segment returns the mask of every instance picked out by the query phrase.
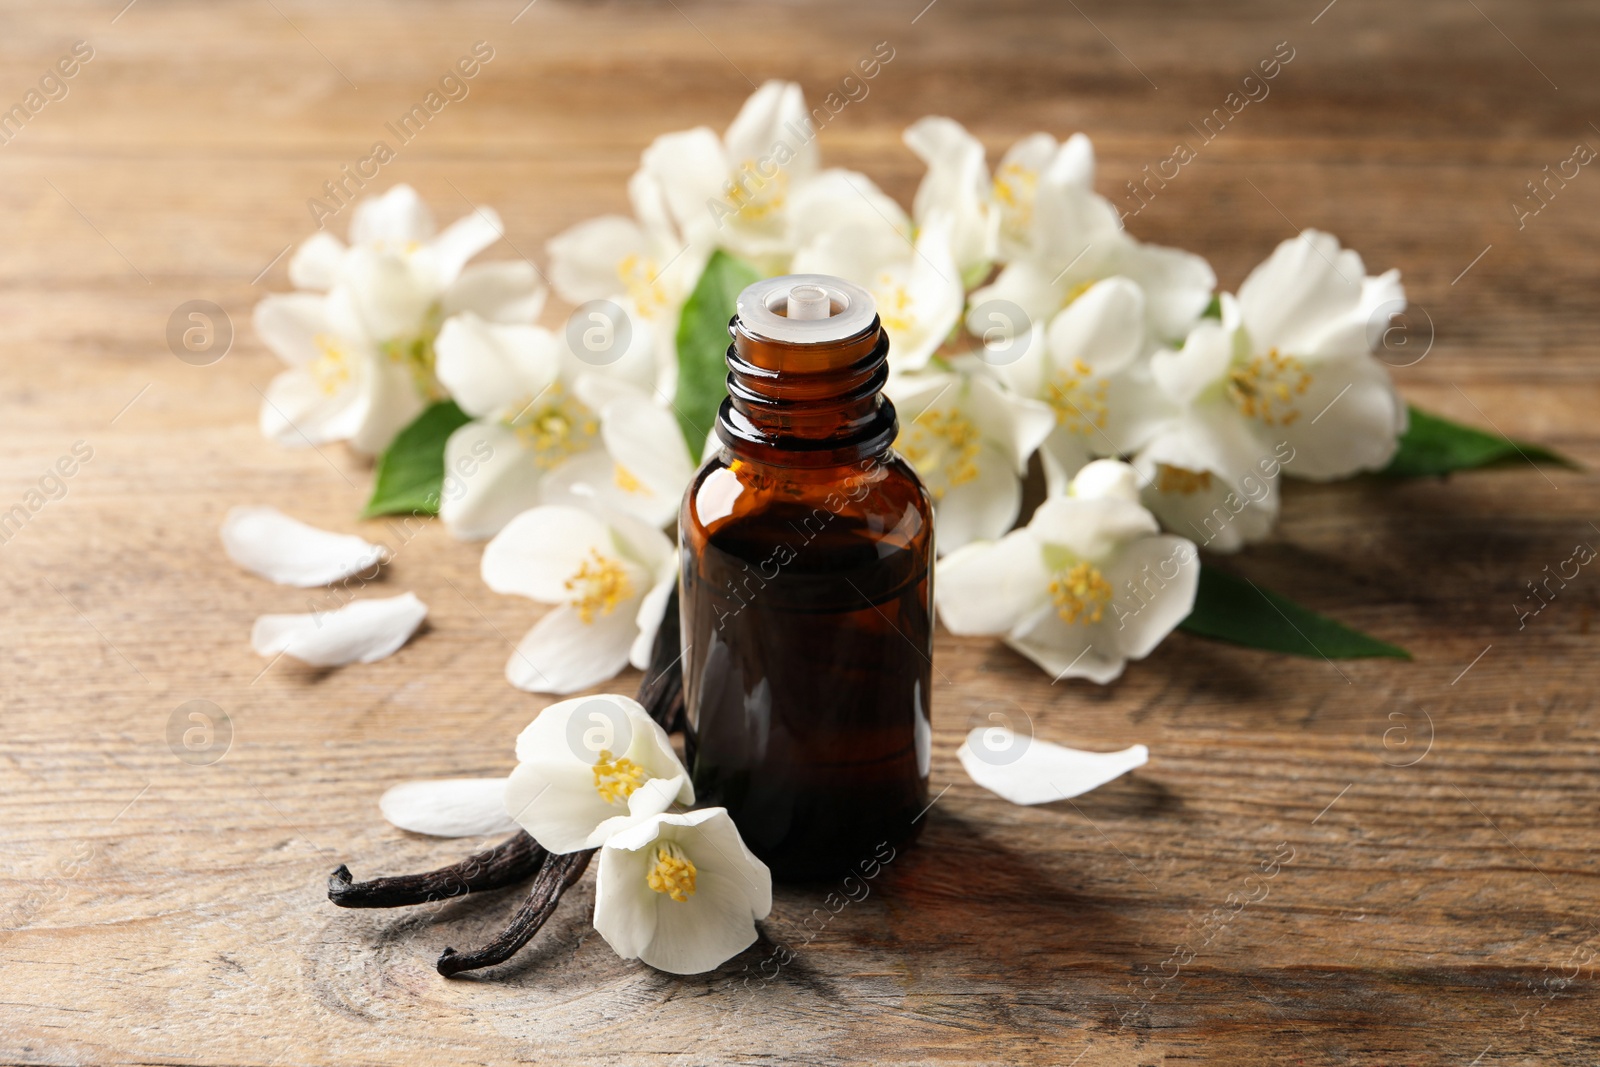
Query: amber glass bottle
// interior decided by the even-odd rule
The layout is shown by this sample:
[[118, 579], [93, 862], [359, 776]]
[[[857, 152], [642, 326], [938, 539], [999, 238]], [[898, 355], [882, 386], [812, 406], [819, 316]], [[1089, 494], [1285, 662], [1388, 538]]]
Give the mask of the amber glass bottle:
[[698, 802], [726, 806], [748, 845], [781, 879], [832, 876], [914, 839], [927, 798], [930, 730], [932, 502], [911, 467], [890, 449], [898, 428], [893, 405], [882, 396], [889, 342], [866, 291], [827, 275], [793, 275], [755, 283], [741, 294], [730, 330], [728, 389], [715, 429], [722, 448], [695, 474], [680, 514], [685, 697]]

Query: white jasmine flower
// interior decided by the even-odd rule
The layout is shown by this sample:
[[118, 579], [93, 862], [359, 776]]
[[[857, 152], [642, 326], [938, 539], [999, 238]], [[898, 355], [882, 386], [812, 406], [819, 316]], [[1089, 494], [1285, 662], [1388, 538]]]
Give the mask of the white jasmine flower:
[[1120, 676], [1127, 659], [1143, 659], [1192, 610], [1200, 566], [1194, 544], [1180, 537], [1159, 534], [1155, 518], [1137, 502], [1136, 474], [1124, 463], [1100, 459], [1086, 466], [1069, 486], [1069, 495], [1049, 498], [1041, 504], [1027, 526], [993, 542], [974, 542], [940, 560], [934, 591], [940, 616], [952, 633], [1005, 635], [1006, 643], [1056, 677], [1083, 677], [1102, 684]]
[[251, 636], [252, 649], [260, 656], [271, 658], [285, 653], [315, 667], [333, 667], [355, 662], [370, 663], [387, 657], [404, 645], [427, 615], [427, 607], [412, 593], [387, 598], [357, 599], [334, 611], [308, 614], [263, 615], [256, 619]]
[[287, 447], [306, 447], [346, 440], [356, 451], [370, 455], [383, 451], [403, 427], [415, 418], [438, 392], [428, 367], [428, 381], [419, 387], [411, 362], [386, 357], [366, 335], [348, 307], [348, 292], [339, 298], [313, 293], [271, 295], [257, 304], [252, 321], [265, 346], [291, 367], [268, 384], [259, 416], [262, 434]]
[[792, 199], [819, 171], [819, 152], [799, 84], [767, 81], [746, 102], [721, 138], [706, 126], [660, 136], [644, 151], [640, 169], [658, 186], [667, 217], [689, 245], [702, 248], [721, 247], [752, 262], [765, 272], [776, 271], [795, 248], [791, 211]]
[[537, 326], [491, 324], [469, 313], [447, 320], [439, 336], [439, 374], [471, 421], [454, 432], [446, 445], [446, 470], [473, 472], [441, 499], [440, 516], [456, 536], [470, 539], [492, 536], [517, 514], [535, 505], [570, 499], [575, 485], [604, 501], [660, 524], [674, 513], [694, 465], [672, 414], [648, 400], [654, 374], [648, 330], [633, 331], [627, 349], [608, 365], [587, 362], [560, 338]]
[[840, 277], [862, 286], [872, 295], [884, 329], [890, 336], [889, 364], [894, 374], [921, 370], [959, 322], [964, 298], [960, 275], [951, 253], [948, 220], [941, 215], [921, 231], [914, 244], [893, 228], [865, 218], [862, 225], [841, 225], [821, 234], [794, 256], [794, 273], [819, 273]]
[[665, 732], [635, 700], [609, 694], [565, 700], [545, 708], [519, 736], [516, 745], [518, 765], [505, 784], [504, 805], [514, 820], [550, 852], [562, 854], [600, 846], [613, 835], [645, 822], [675, 803], [693, 804], [694, 789]]
[[221, 538], [228, 557], [245, 569], [275, 583], [306, 588], [326, 585], [376, 567], [388, 559], [388, 550], [356, 536], [329, 533], [291, 518], [275, 508], [264, 506], [236, 506], [229, 511], [221, 527]]
[[1139, 381], [1137, 365], [1145, 347], [1143, 291], [1131, 280], [1118, 276], [1095, 282], [1049, 321], [1047, 330], [1036, 326], [1028, 339], [1007, 335], [1013, 326], [996, 313], [999, 346], [987, 346], [980, 358], [1017, 394], [1045, 402], [1055, 414], [1055, 426], [1040, 448], [1051, 493], [1060, 494], [1073, 475], [1095, 455], [1119, 454], [1140, 429], [1147, 390]]
[[659, 178], [642, 170], [631, 178], [628, 189], [636, 217], [603, 216], [580, 223], [547, 242], [552, 284], [561, 297], [577, 305], [598, 300], [624, 302], [636, 312], [652, 335], [658, 368], [657, 384], [668, 397], [676, 391], [676, 334], [683, 304], [692, 292], [709, 258], [711, 244], [691, 245], [668, 216]]
[[899, 413], [900, 430], [894, 447], [912, 464], [935, 500], [936, 545], [941, 553], [955, 550], [973, 540], [997, 538], [1012, 526], [1020, 509], [1022, 481], [1028, 458], [1055, 426], [1055, 415], [1045, 403], [1010, 394], [983, 376], [959, 371], [892, 378], [887, 389]]
[[1310, 230], [1284, 243], [1246, 279], [1237, 300], [1224, 293], [1220, 321], [1204, 320], [1194, 327], [1181, 349], [1152, 356], [1142, 426], [1126, 441], [1146, 482], [1145, 501], [1167, 526], [1222, 552], [1264, 538], [1277, 518], [1279, 471], [1323, 481], [1383, 467], [1392, 457], [1406, 425], [1406, 409], [1382, 364], [1370, 354], [1366, 319], [1377, 307], [1405, 299], [1395, 272], [1368, 279], [1361, 258], [1329, 235]]
[[962, 766], [975, 783], [1017, 805], [1031, 805], [1054, 802], [1080, 796], [1148, 762], [1148, 748], [1139, 744], [1120, 751], [1105, 753], [1073, 749], [997, 726], [973, 728], [957, 754]]
[[525, 634], [507, 664], [506, 676], [516, 687], [534, 692], [565, 694], [585, 689], [613, 677], [629, 664], [644, 668], [677, 576], [678, 558], [674, 546], [659, 529], [620, 513], [605, 518], [574, 506], [537, 506], [513, 519], [486, 547], [481, 563], [482, 578], [494, 592], [520, 595], [554, 606]]
[[411, 832], [441, 837], [474, 837], [509, 833], [519, 828], [509, 815], [505, 801], [507, 778], [495, 778], [447, 779], [412, 781], [399, 784], [386, 791], [379, 801], [380, 811], [391, 824]]
[[[1210, 301], [1216, 278], [1205, 260], [1182, 251], [1137, 242], [1124, 231], [1114, 206], [1093, 192], [1093, 155], [1087, 139], [1078, 135], [1057, 148], [1049, 138], [1030, 137], [1009, 152], [996, 178], [996, 196], [1002, 202], [1000, 244], [1009, 262], [992, 284], [972, 293], [971, 304], [976, 314], [989, 301], [1004, 300], [1018, 305], [1032, 321], [1045, 322], [1097, 281], [1119, 275], [1132, 279], [1145, 292], [1145, 323], [1153, 339], [1182, 338]], [[982, 333], [982, 322], [968, 322], [971, 332]]]
[[323, 292], [270, 295], [257, 306], [254, 322], [266, 345], [291, 366], [268, 387], [261, 417], [263, 432], [283, 444], [296, 445], [347, 439], [359, 452], [378, 453], [429, 403], [444, 396], [434, 373], [434, 340], [440, 323], [451, 314], [467, 310], [495, 322], [529, 322], [541, 311], [545, 295], [531, 264], [519, 262], [466, 266], [468, 259], [501, 237], [501, 223], [491, 210], [481, 208], [435, 236], [431, 217], [412, 188], [402, 185], [356, 206], [349, 247], [324, 232], [309, 238], [290, 262], [290, 277], [298, 285]]
[[951, 219], [951, 246], [957, 266], [965, 283], [974, 284], [984, 278], [996, 256], [1001, 214], [994, 201], [995, 191], [989, 176], [983, 145], [958, 123], [946, 117], [928, 116], [909, 126], [903, 136], [905, 143], [928, 167], [913, 199], [913, 214], [919, 226], [926, 227], [936, 215]]
[[756, 941], [755, 923], [771, 911], [771, 879], [769, 869], [748, 850], [724, 808], [712, 808], [675, 815], [661, 815], [608, 838], [599, 854], [594, 927], [622, 958], [637, 958], [659, 970], [677, 974], [696, 974], [713, 970]]
[[1370, 353], [1367, 315], [1374, 308], [1404, 297], [1396, 272], [1369, 279], [1359, 253], [1342, 248], [1334, 236], [1308, 229], [1300, 237], [1286, 240], [1246, 278], [1238, 293], [1239, 328], [1225, 386], [1231, 400], [1260, 436], [1286, 439], [1294, 448], [1294, 457], [1283, 462], [1286, 473], [1315, 480], [1330, 480], [1387, 465], [1407, 424], [1407, 411], [1382, 363]]

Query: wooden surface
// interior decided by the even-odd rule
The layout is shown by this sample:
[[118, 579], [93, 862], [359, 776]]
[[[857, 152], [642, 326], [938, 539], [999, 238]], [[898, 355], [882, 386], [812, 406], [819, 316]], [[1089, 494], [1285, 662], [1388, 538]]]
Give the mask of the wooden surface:
[[[998, 152], [1035, 128], [1094, 137], [1107, 196], [1159, 160], [1284, 40], [1296, 58], [1130, 225], [1137, 235], [1207, 254], [1228, 288], [1298, 226], [1333, 230], [1378, 269], [1396, 266], [1434, 326], [1431, 352], [1395, 375], [1412, 402], [1548, 444], [1599, 467], [1600, 177], [1587, 168], [1519, 231], [1509, 203], [1583, 141], [1600, 147], [1596, 4], [1472, 0], [1021, 4], [952, 0], [838, 4], [588, 3], [524, 2], [317, 4], [100, 1], [4, 6], [0, 96], [8, 107], [81, 38], [95, 57], [0, 155], [0, 511], [82, 440], [94, 456], [1, 550], [0, 1061], [7, 1063], [1019, 1063], [1594, 1064], [1600, 1057], [1595, 614], [1600, 578], [1588, 567], [1519, 629], [1526, 586], [1600, 536], [1600, 479], [1523, 467], [1430, 482], [1291, 486], [1278, 534], [1236, 564], [1257, 580], [1414, 650], [1416, 660], [1329, 663], [1246, 652], [1176, 635], [1114, 685], [1057, 684], [997, 644], [938, 637], [933, 806], [925, 839], [812, 936], [821, 892], [780, 891], [762, 946], [712, 975], [682, 980], [616, 959], [588, 926], [588, 881], [515, 963], [468, 980], [440, 980], [432, 959], [488, 937], [515, 902], [504, 892], [421, 915], [339, 912], [323, 898], [327, 872], [344, 860], [362, 877], [450, 860], [465, 847], [403, 835], [380, 820], [375, 798], [398, 779], [506, 771], [514, 735], [542, 704], [502, 681], [507, 646], [535, 617], [527, 601], [491, 595], [477, 577], [478, 551], [429, 526], [409, 540], [355, 518], [371, 473], [344, 450], [283, 452], [256, 433], [258, 395], [277, 367], [248, 328], [252, 305], [287, 284], [282, 250], [310, 232], [306, 202], [480, 39], [496, 49], [491, 64], [381, 175], [415, 184], [446, 221], [488, 202], [509, 224], [495, 257], [542, 256], [543, 241], [574, 221], [625, 206], [625, 181], [651, 136], [699, 123], [723, 127], [756, 81], [796, 77], [815, 101], [884, 39], [896, 58], [820, 137], [827, 162], [866, 170], [907, 201], [919, 171], [898, 133], [925, 112], [959, 117]], [[227, 507], [248, 501], [396, 543], [398, 558], [374, 591], [416, 591], [433, 611], [426, 631], [389, 661], [332, 672], [262, 664], [246, 644], [256, 614], [304, 609], [309, 596], [248, 577], [224, 560], [215, 532]], [[1012, 702], [1046, 738], [1100, 749], [1147, 742], [1148, 767], [1075, 803], [1017, 809], [971, 785], [953, 757], [958, 738], [996, 701]], [[196, 298], [225, 307], [238, 334], [228, 357], [204, 368], [175, 360], [163, 335], [174, 308]], [[201, 698], [231, 717], [231, 749], [211, 766], [180, 762], [166, 740], [174, 709]], [[765, 983], [760, 963], [784, 946], [796, 957]]]

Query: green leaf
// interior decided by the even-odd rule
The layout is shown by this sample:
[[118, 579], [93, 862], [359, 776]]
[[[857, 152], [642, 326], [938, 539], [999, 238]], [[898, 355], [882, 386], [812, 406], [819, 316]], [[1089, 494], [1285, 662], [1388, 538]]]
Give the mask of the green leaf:
[[1539, 460], [1578, 470], [1575, 462], [1553, 451], [1537, 445], [1516, 441], [1447, 420], [1420, 410], [1409, 406], [1409, 428], [1400, 440], [1398, 451], [1381, 474], [1397, 477], [1412, 477], [1443, 474], [1521, 460]]
[[759, 279], [758, 273], [745, 263], [719, 250], [713, 253], [693, 291], [683, 307], [676, 337], [679, 365], [677, 395], [674, 404], [678, 421], [692, 456], [700, 456], [726, 392], [726, 351], [730, 343], [729, 324], [735, 313], [737, 296], [745, 287]]
[[1367, 635], [1299, 605], [1252, 582], [1202, 566], [1194, 609], [1179, 627], [1186, 631], [1204, 637], [1250, 647], [1297, 655], [1333, 659], [1377, 657], [1411, 658], [1407, 651]]
[[1219, 295], [1214, 295], [1202, 313], [1200, 317], [1220, 320], [1222, 316], [1220, 297]]
[[378, 461], [373, 492], [363, 512], [364, 519], [389, 514], [437, 514], [444, 475], [444, 457], [446, 440], [457, 429], [471, 420], [451, 399], [432, 404], [399, 433]]

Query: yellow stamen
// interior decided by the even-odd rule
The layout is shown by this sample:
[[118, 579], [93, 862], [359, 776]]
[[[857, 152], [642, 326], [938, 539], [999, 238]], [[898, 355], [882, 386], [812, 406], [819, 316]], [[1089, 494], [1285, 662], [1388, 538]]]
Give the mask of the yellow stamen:
[[317, 334], [312, 341], [321, 354], [306, 367], [323, 395], [332, 396], [350, 384], [353, 379], [353, 369], [349, 353], [339, 338], [329, 334]]
[[549, 387], [538, 397], [528, 401], [505, 423], [534, 454], [536, 464], [543, 469], [553, 468], [572, 454], [588, 450], [598, 433], [598, 421], [588, 407], [575, 397], [566, 393], [558, 381]]
[[912, 303], [907, 287], [888, 272], [881, 272], [873, 287], [873, 294], [882, 325], [892, 335], [905, 335], [913, 330], [916, 322], [912, 309]]
[[446, 392], [437, 380], [435, 342], [442, 322], [443, 314], [441, 306], [434, 303], [425, 313], [417, 333], [413, 336], [389, 339], [380, 345], [380, 351], [392, 362], [402, 365], [410, 374], [418, 394], [429, 400], [443, 399]]
[[646, 876], [647, 885], [655, 892], [666, 894], [674, 901], [685, 902], [696, 890], [697, 868], [676, 843], [667, 842], [657, 845], [657, 862]]
[[1105, 378], [1095, 379], [1091, 368], [1081, 359], [1075, 359], [1070, 371], [1059, 371], [1055, 380], [1046, 382], [1044, 399], [1055, 410], [1058, 424], [1073, 432], [1087, 436], [1093, 429], [1105, 429], [1109, 383]]
[[614, 464], [614, 481], [617, 487], [626, 493], [639, 493], [644, 491], [643, 485], [633, 473], [620, 464]]
[[1246, 417], [1257, 418], [1267, 426], [1289, 426], [1298, 419], [1300, 413], [1292, 398], [1305, 394], [1314, 377], [1297, 357], [1280, 355], [1275, 347], [1265, 355], [1258, 355], [1236, 365], [1230, 372], [1227, 388], [1230, 398]]
[[1061, 306], [1065, 307], [1071, 304], [1095, 285], [1099, 280], [1091, 278], [1078, 283], [1069, 290]]
[[1103, 617], [1105, 606], [1112, 599], [1113, 589], [1099, 568], [1086, 562], [1078, 562], [1069, 569], [1056, 573], [1048, 587], [1059, 616], [1069, 624], [1081, 621], [1086, 624], [1099, 623]]
[[1000, 206], [1002, 215], [1002, 225], [1009, 235], [1020, 240], [1031, 222], [1039, 175], [1036, 171], [1016, 163], [1008, 163], [1000, 168], [995, 175], [993, 182], [994, 195]]
[[930, 484], [930, 490], [936, 499], [942, 499], [947, 488], [958, 486], [975, 480], [979, 473], [975, 461], [981, 449], [981, 437], [975, 425], [957, 410], [948, 409], [924, 412], [902, 430], [895, 444], [905, 457]]
[[608, 615], [623, 601], [629, 598], [634, 590], [621, 561], [602, 555], [597, 549], [591, 548], [590, 557], [582, 562], [577, 571], [564, 582], [565, 589], [574, 594], [570, 602], [577, 611], [582, 622], [586, 624], [592, 623], [597, 615]]
[[593, 768], [595, 790], [606, 803], [626, 802], [633, 792], [645, 783], [650, 777], [643, 767], [626, 757], [613, 758], [609, 750], [602, 750]]
[[764, 221], [781, 210], [786, 202], [788, 187], [788, 173], [780, 168], [771, 177], [761, 174], [756, 160], [748, 159], [740, 164], [738, 176], [727, 183], [724, 188], [725, 196], [741, 220], [748, 223]]
[[660, 279], [662, 270], [654, 259], [630, 252], [618, 262], [617, 274], [632, 301], [645, 317], [654, 318], [667, 307], [670, 301], [670, 295], [666, 286]]
[[1190, 495], [1203, 490], [1210, 490], [1212, 483], [1212, 474], [1208, 471], [1197, 471], [1165, 464], [1158, 464], [1156, 475], [1156, 487], [1159, 492]]

